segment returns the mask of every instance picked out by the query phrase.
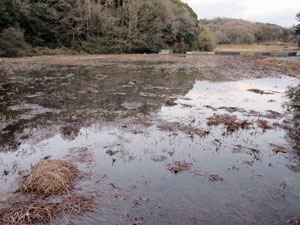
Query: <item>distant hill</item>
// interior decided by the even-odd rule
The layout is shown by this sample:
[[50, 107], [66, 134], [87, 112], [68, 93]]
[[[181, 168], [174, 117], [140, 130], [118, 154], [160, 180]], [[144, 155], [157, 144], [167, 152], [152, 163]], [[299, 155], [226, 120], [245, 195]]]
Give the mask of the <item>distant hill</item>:
[[256, 23], [251, 22], [240, 19], [222, 18], [217, 18], [209, 20], [203, 18], [199, 22], [199, 28], [204, 29], [212, 35], [215, 40], [217, 44], [249, 44], [253, 43], [276, 42], [280, 41], [285, 42], [297, 42], [297, 37], [295, 36], [295, 32], [292, 28], [290, 29], [284, 28], [280, 26], [272, 24]]

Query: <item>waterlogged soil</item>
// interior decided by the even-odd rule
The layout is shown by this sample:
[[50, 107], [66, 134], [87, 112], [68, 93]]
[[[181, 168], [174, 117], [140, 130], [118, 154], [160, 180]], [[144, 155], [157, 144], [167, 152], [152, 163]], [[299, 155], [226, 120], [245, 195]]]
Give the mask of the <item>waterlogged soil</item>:
[[[94, 195], [99, 207], [85, 216], [73, 216], [72, 224], [165, 224], [221, 224], [284, 224], [295, 217], [299, 217], [300, 197], [299, 101], [291, 92], [299, 83], [298, 78], [289, 76], [291, 71], [260, 64], [253, 58], [225, 56], [197, 56], [193, 57], [150, 55], [137, 55], [109, 56], [51, 56], [0, 60], [0, 185], [1, 189], [0, 208], [8, 207], [13, 203], [22, 201], [32, 197], [16, 192], [23, 177], [42, 159], [61, 159], [76, 165], [83, 174], [76, 182], [74, 193]], [[71, 221], [57, 220], [57, 225]]]

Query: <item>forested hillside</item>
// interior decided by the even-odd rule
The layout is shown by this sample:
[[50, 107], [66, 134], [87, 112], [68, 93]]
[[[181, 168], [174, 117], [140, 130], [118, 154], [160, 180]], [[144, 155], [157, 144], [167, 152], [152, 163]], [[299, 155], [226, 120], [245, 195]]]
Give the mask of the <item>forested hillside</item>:
[[179, 0], [0, 0], [0, 55], [5, 56], [20, 56], [28, 54], [33, 49], [37, 47], [58, 48], [62, 47], [79, 51], [90, 53], [145, 53], [157, 52], [160, 48], [173, 47], [179, 50], [197, 49], [197, 38], [198, 34], [197, 21], [197, 16], [189, 6]]
[[280, 26], [271, 24], [255, 23], [239, 19], [223, 18], [215, 18], [217, 19], [208, 20], [204, 19], [199, 21], [199, 26], [204, 29], [213, 36], [217, 44], [244, 44], [259, 43], [279, 41], [288, 42], [296, 42], [295, 30], [281, 27]]

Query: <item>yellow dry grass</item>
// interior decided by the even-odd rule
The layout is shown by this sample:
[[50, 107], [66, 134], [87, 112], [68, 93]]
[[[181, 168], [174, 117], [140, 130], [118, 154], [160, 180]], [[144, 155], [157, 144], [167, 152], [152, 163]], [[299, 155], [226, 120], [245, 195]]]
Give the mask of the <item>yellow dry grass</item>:
[[263, 129], [263, 130], [270, 129], [272, 128], [270, 124], [269, 126], [269, 122], [266, 120], [259, 120], [257, 121], [258, 127], [259, 127]]
[[237, 51], [241, 52], [245, 51], [256, 52], [262, 52], [267, 51], [265, 52], [276, 51], [295, 51], [299, 48], [297, 46], [286, 44], [288, 45], [283, 45], [271, 44], [267, 45], [263, 44], [258, 44], [240, 45], [228, 44], [226, 45], [218, 45], [217, 47], [217, 51]]
[[74, 179], [78, 176], [78, 171], [76, 167], [66, 162], [59, 160], [41, 160], [37, 165], [37, 166], [33, 168], [30, 174], [25, 177], [20, 187], [20, 191], [24, 193], [33, 193], [38, 195], [42, 195], [46, 196], [60, 194], [65, 194], [69, 193], [72, 188]]
[[290, 69], [296, 71], [300, 71], [300, 62], [290, 61], [286, 61], [282, 60], [272, 57], [268, 57], [261, 60], [259, 60], [257, 61], [265, 65], [271, 66], [275, 66], [286, 69]]
[[65, 218], [69, 218], [73, 214], [82, 214], [88, 211], [94, 211], [96, 205], [94, 201], [92, 196], [73, 196], [68, 198], [67, 198], [60, 202], [54, 203], [50, 203], [30, 201], [25, 202], [17, 203], [8, 208], [0, 210], [0, 224], [15, 225], [43, 224], [52, 222], [56, 219], [61, 216]]

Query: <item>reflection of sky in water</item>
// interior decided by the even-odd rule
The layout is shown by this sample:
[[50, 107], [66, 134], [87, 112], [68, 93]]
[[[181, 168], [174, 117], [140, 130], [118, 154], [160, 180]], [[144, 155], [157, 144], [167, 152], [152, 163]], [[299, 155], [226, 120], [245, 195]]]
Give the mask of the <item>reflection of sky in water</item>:
[[[248, 80], [229, 82], [214, 83], [207, 81], [197, 81], [192, 90], [184, 97], [190, 100], [180, 99], [177, 103], [189, 104], [196, 107], [191, 109], [191, 111], [198, 110], [199, 113], [206, 116], [212, 113], [203, 106], [211, 106], [216, 108], [223, 107], [237, 107], [246, 110], [253, 110], [263, 112], [270, 110], [279, 112], [283, 112], [282, 104], [285, 100], [284, 93], [288, 86], [292, 86], [297, 84], [297, 79], [286, 77], [281, 79], [277, 78], [267, 78], [255, 80]], [[182, 117], [186, 117], [187, 110], [182, 108], [179, 104], [176, 109], [168, 107], [163, 107], [161, 114], [180, 118]], [[263, 95], [247, 91], [249, 89], [257, 89], [270, 92], [274, 92], [274, 94], [263, 94]]]
[[[99, 123], [86, 128], [80, 128], [80, 134], [73, 140], [65, 140], [58, 134], [39, 143], [29, 143], [21, 145], [16, 152], [0, 153], [0, 171], [7, 169], [16, 164], [19, 169], [29, 169], [31, 164], [48, 155], [54, 158], [64, 159], [68, 149], [75, 147], [87, 147], [92, 154], [93, 163], [88, 166], [77, 163], [81, 169], [94, 171], [89, 185], [82, 189], [101, 190], [109, 183], [115, 183], [122, 188], [137, 184], [137, 197], [142, 196], [149, 198], [149, 203], [139, 208], [129, 201], [116, 202], [117, 205], [107, 206], [117, 210], [106, 210], [105, 205], [102, 213], [96, 215], [105, 219], [102, 223], [91, 221], [91, 224], [115, 224], [117, 219], [123, 211], [129, 210], [132, 215], [143, 215], [145, 224], [281, 224], [297, 215], [300, 204], [298, 197], [300, 192], [300, 175], [290, 171], [286, 166], [290, 160], [281, 154], [274, 154], [270, 145], [272, 143], [289, 147], [284, 130], [272, 130], [264, 132], [260, 130], [241, 130], [227, 136], [222, 136], [223, 126], [213, 127], [210, 135], [204, 138], [197, 137], [191, 138], [181, 132], [174, 135], [170, 132], [163, 132], [155, 126], [143, 128], [144, 132], [135, 134], [113, 123], [109, 125]], [[221, 109], [216, 112], [203, 106], [208, 105], [218, 108], [224, 106], [235, 107], [262, 112], [269, 110], [284, 112], [281, 104], [285, 101], [284, 94], [287, 86], [296, 84], [296, 79], [290, 78], [274, 79], [264, 79], [214, 83], [206, 81], [196, 81], [192, 90], [183, 97], [177, 100], [178, 105], [173, 107], [163, 106], [158, 114], [154, 115], [169, 121], [173, 120], [199, 127], [206, 127], [206, 118], [214, 113], [227, 113]], [[178, 160], [185, 160], [194, 164], [192, 169], [220, 175], [224, 178], [224, 182], [210, 183], [205, 178], [194, 176], [188, 172], [176, 175], [167, 170], [167, 164]], [[233, 149], [236, 144], [260, 150], [259, 160], [255, 160], [252, 167], [243, 162], [253, 160], [253, 156], [247, 153], [232, 153]], [[12, 182], [18, 176], [16, 172], [0, 180], [0, 184], [3, 189], [9, 189]], [[276, 92], [271, 95], [262, 95], [246, 91], [251, 88]], [[118, 150], [123, 153], [115, 155], [116, 162], [112, 164], [112, 158], [104, 152], [109, 149]], [[163, 155], [167, 157], [165, 161], [157, 163], [150, 160], [153, 155]], [[107, 181], [98, 182], [99, 176], [104, 174], [108, 176]], [[162, 208], [158, 213], [155, 209], [155, 204], [161, 204]], [[233, 165], [240, 169], [232, 171], [227, 169]], [[283, 181], [287, 183], [287, 188], [283, 189], [280, 185]], [[180, 103], [189, 104], [192, 108], [184, 106]], [[215, 140], [221, 140], [221, 144]], [[173, 151], [173, 155], [168, 154]]]

